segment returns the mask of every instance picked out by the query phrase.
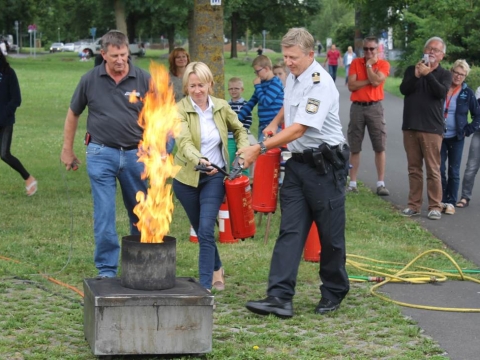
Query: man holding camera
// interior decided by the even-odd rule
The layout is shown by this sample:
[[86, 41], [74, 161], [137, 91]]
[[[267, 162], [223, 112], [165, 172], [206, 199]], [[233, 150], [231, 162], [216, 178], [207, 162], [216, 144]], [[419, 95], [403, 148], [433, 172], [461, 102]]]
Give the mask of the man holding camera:
[[452, 80], [451, 72], [442, 68], [439, 64], [446, 52], [446, 44], [440, 37], [432, 37], [426, 43], [424, 49], [424, 58], [415, 65], [407, 68], [399, 90], [404, 96], [403, 129], [404, 146], [407, 156], [409, 183], [409, 189], [408, 207], [403, 210], [401, 214], [408, 217], [420, 215], [423, 197], [423, 163], [425, 163], [427, 176], [428, 210], [428, 218], [432, 220], [441, 220], [442, 204], [442, 188], [440, 168], [442, 139], [445, 129], [445, 117], [443, 112], [446, 95], [450, 87]]
[[378, 39], [374, 37], [366, 37], [363, 42], [364, 57], [353, 59], [348, 76], [348, 87], [351, 92], [350, 121], [348, 127], [348, 140], [351, 150], [350, 162], [352, 166], [350, 173], [350, 183], [346, 191], [356, 193], [357, 189], [357, 178], [360, 162], [360, 154], [365, 133], [365, 127], [367, 127], [375, 155], [375, 163], [377, 171], [377, 196], [388, 196], [389, 192], [384, 183], [386, 157], [385, 153], [386, 143], [386, 125], [382, 103], [384, 96], [383, 85], [390, 71], [390, 65], [387, 61], [378, 58]]
[[274, 315], [281, 318], [288, 318], [294, 315], [292, 301], [295, 291], [297, 274], [305, 243], [313, 222], [317, 225], [322, 249], [320, 263], [321, 299], [315, 309], [315, 313], [324, 314], [336, 310], [349, 290], [349, 283], [345, 265], [346, 260], [345, 239], [345, 188], [349, 150], [344, 138], [338, 113], [339, 109], [339, 93], [332, 79], [315, 59], [314, 42], [312, 35], [302, 28], [292, 28], [283, 38], [281, 44], [285, 62], [291, 72], [286, 82], [284, 106], [263, 133], [275, 132], [281, 121], [285, 120], [285, 129], [260, 143], [241, 149], [237, 152], [243, 154], [246, 167], [267, 150], [286, 143], [293, 156], [286, 162], [284, 180], [280, 193], [282, 215], [279, 235], [273, 252], [268, 283], [267, 298], [257, 301], [249, 301], [246, 305], [247, 309], [259, 315]]

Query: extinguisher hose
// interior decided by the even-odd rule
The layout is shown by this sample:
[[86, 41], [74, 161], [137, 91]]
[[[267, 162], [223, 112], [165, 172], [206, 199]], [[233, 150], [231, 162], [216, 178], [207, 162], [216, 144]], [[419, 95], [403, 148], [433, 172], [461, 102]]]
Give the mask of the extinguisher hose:
[[213, 163], [210, 163], [210, 165], [201, 164], [197, 165], [194, 167], [196, 171], [199, 171], [203, 173], [210, 172], [212, 169], [212, 167], [216, 169], [220, 172], [226, 176], [231, 180], [235, 179], [236, 177], [240, 176], [241, 173], [243, 169], [243, 164], [240, 164], [239, 160], [239, 156], [237, 156], [234, 161], [232, 167], [231, 173], [227, 173], [224, 169]]

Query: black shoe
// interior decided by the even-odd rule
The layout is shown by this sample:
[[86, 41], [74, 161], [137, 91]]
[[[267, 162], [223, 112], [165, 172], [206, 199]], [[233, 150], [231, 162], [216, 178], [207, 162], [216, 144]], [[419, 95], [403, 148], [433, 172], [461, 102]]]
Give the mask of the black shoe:
[[269, 296], [263, 300], [255, 301], [251, 301], [247, 302], [246, 307], [247, 309], [256, 314], [263, 315], [267, 315], [272, 314], [280, 318], [289, 318], [293, 317], [293, 310], [292, 301], [284, 299], [277, 297]]
[[322, 297], [315, 309], [315, 313], [323, 315], [324, 314], [335, 311], [336, 310], [340, 307], [340, 302], [334, 302], [328, 299]]

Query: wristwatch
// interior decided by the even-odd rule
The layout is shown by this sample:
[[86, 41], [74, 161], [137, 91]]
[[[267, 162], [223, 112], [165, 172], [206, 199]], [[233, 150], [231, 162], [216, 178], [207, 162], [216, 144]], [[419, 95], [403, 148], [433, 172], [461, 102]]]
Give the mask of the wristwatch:
[[258, 142], [258, 145], [260, 145], [260, 154], [262, 155], [266, 153], [267, 151], [267, 149], [263, 142]]
[[372, 65], [371, 64], [367, 64], [366, 67], [368, 68], [372, 68]]

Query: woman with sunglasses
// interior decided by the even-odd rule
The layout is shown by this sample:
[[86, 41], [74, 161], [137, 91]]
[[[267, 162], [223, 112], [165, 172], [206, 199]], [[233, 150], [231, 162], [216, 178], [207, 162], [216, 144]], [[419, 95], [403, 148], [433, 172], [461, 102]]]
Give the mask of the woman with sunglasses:
[[[451, 69], [452, 75], [452, 82], [446, 97], [444, 106], [445, 126], [445, 132], [441, 149], [441, 170], [442, 188], [443, 192], [442, 196], [443, 210], [446, 214], [455, 214], [454, 206], [463, 207], [468, 203], [470, 197], [462, 198], [457, 204], [457, 198], [460, 181], [460, 168], [465, 138], [465, 136], [469, 136], [479, 129], [480, 125], [480, 108], [473, 91], [464, 82], [470, 71], [468, 63], [462, 59], [458, 59], [453, 65]], [[472, 122], [468, 124], [468, 113], [470, 112], [472, 118]], [[448, 172], [447, 169], [447, 159], [448, 161]]]

